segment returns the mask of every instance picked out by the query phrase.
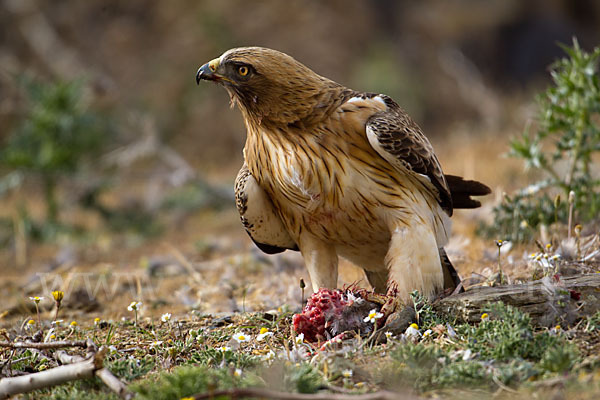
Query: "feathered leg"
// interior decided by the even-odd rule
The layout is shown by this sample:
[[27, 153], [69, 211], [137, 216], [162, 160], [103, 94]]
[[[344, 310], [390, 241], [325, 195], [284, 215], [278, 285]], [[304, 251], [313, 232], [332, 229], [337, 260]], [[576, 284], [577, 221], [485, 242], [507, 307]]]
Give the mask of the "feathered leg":
[[423, 296], [432, 297], [443, 288], [444, 278], [435, 236], [430, 228], [424, 224], [415, 223], [410, 226], [397, 227], [393, 230], [388, 252], [385, 258], [385, 262], [389, 271], [390, 285], [396, 285], [398, 290], [398, 297], [403, 301], [407, 301], [411, 292], [417, 289]]
[[313, 291], [316, 292], [320, 288], [329, 288], [333, 289], [337, 287], [338, 271], [338, 257], [334, 247], [316, 239], [307, 234], [301, 236], [299, 242], [300, 251], [303, 257], [312, 283]]

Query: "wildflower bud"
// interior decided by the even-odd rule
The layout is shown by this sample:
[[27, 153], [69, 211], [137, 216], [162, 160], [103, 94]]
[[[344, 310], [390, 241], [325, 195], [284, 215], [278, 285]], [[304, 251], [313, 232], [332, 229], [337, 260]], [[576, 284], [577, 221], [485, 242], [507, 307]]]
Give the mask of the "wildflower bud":
[[561, 203], [561, 197], [559, 193], [555, 198], [554, 201], [554, 205], [555, 209], [558, 209]]
[[300, 281], [300, 288], [303, 289], [306, 287], [305, 281], [301, 278]]
[[55, 290], [57, 291], [52, 291], [52, 295], [57, 304], [60, 304], [64, 297], [64, 293], [63, 291]]
[[582, 230], [582, 226], [579, 224], [577, 224], [574, 228], [574, 229], [576, 236], [580, 236]]
[[504, 241], [499, 239], [500, 240], [496, 240], [496, 244], [499, 248], [502, 247], [503, 243], [504, 245]]
[[575, 192], [571, 190], [569, 193], [569, 195], [568, 200], [569, 204], [573, 204], [575, 200]]

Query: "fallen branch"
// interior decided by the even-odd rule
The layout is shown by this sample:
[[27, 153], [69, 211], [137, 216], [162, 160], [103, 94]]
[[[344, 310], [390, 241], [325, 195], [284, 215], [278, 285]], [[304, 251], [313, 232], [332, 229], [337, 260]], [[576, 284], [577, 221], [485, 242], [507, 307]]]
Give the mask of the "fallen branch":
[[[135, 395], [126, 388], [128, 387], [115, 376], [106, 368], [99, 368], [94, 374], [105, 383], [111, 390], [124, 399], [132, 399]], [[85, 358], [75, 355], [70, 355], [63, 351], [58, 351], [55, 356], [61, 363], [66, 364], [77, 362], [81, 362]], [[96, 345], [88, 339], [88, 352], [92, 352], [93, 355], [97, 350]], [[99, 352], [105, 352], [106, 348], [101, 348]]]
[[323, 393], [313, 394], [291, 393], [277, 391], [261, 388], [237, 388], [231, 389], [213, 391], [196, 395], [192, 397], [196, 400], [217, 398], [223, 396], [227, 396], [233, 399], [244, 397], [248, 397], [268, 399], [291, 400], [401, 400], [416, 399], [416, 397], [388, 391], [381, 391], [365, 394], [341, 394]]
[[[62, 346], [46, 347], [41, 348], [82, 347], [87, 347], [87, 353], [85, 358], [77, 355], [71, 355], [61, 350], [54, 354], [55, 359], [64, 364], [46, 371], [15, 377], [0, 379], [0, 400], [6, 399], [13, 395], [58, 385], [71, 381], [93, 377], [94, 375], [101, 379], [110, 389], [124, 399], [128, 400], [134, 398], [134, 393], [130, 392], [125, 385], [107, 369], [103, 367], [103, 363], [107, 348], [99, 348], [90, 340], [86, 341], [43, 343], [13, 343], [23, 345], [63, 344]], [[17, 346], [17, 348], [27, 348], [32, 346]]]
[[87, 347], [86, 341], [81, 340], [79, 341], [60, 341], [43, 343], [25, 342], [12, 342], [0, 341], [0, 347], [26, 349], [28, 348], [41, 350], [50, 349], [56, 349], [70, 347], [79, 347], [83, 348]]
[[500, 301], [517, 308], [529, 314], [534, 326], [550, 326], [563, 323], [569, 325], [584, 315], [591, 315], [600, 310], [600, 274], [587, 274], [561, 278], [557, 280], [550, 277], [527, 283], [492, 287], [478, 287], [472, 288], [463, 293], [449, 296], [438, 301], [433, 304], [434, 309], [441, 314], [452, 315], [464, 322], [479, 322], [488, 304]]
[[0, 380], [0, 399], [6, 399], [13, 395], [32, 391], [44, 388], [59, 385], [71, 381], [81, 379], [90, 378], [94, 376], [94, 372], [102, 368], [104, 353], [100, 352], [90, 358], [77, 363], [64, 365], [41, 372], [10, 378], [4, 378]]

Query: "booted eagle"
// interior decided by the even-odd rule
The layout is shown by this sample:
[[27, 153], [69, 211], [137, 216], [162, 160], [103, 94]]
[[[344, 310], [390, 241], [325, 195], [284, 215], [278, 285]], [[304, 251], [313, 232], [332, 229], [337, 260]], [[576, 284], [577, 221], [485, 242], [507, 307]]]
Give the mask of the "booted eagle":
[[445, 289], [454, 289], [460, 281], [443, 248], [448, 242], [453, 208], [476, 208], [481, 204], [469, 196], [490, 194], [490, 188], [480, 183], [444, 174], [432, 146], [419, 127], [391, 98], [383, 94], [357, 92], [319, 75], [290, 56], [268, 48], [246, 47], [232, 49], [197, 69], [196, 80], [212, 81], [222, 85], [242, 112], [247, 130], [243, 164], [235, 183], [236, 203], [245, 229], [260, 249], [271, 254], [289, 249], [301, 251], [312, 282], [313, 290], [336, 287], [338, 276], [338, 256], [344, 257], [363, 269], [369, 282], [376, 291], [383, 292], [393, 287], [404, 301], [414, 289], [431, 298]]

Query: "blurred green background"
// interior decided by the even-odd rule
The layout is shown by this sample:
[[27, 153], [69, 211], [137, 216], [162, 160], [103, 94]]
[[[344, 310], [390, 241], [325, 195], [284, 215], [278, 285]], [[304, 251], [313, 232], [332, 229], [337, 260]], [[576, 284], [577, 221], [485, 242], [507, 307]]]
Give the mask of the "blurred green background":
[[[283, 50], [323, 75], [355, 89], [385, 93], [396, 99], [424, 129], [450, 172], [476, 176], [490, 184], [510, 182], [522, 169], [506, 170], [500, 175], [496, 166], [473, 167], [483, 148], [495, 157], [507, 149], [508, 137], [522, 131], [532, 113], [533, 94], [550, 84], [548, 65], [564, 54], [556, 42], [570, 44], [574, 35], [588, 49], [600, 43], [600, 2], [592, 0], [569, 1], [467, 0], [417, 2], [384, 0], [292, 1], [166, 1], [112, 0], [62, 1], [2, 0], [0, 10], [0, 242], [11, 257], [19, 253], [19, 235], [54, 239], [58, 233], [78, 234], [98, 228], [155, 235], [186, 220], [190, 213], [231, 207], [233, 177], [241, 163], [245, 132], [239, 111], [229, 109], [226, 91], [212, 84], [196, 85], [194, 79], [197, 67], [232, 47], [255, 45]], [[169, 218], [155, 222], [161, 212]], [[36, 223], [42, 219], [53, 224]]]

